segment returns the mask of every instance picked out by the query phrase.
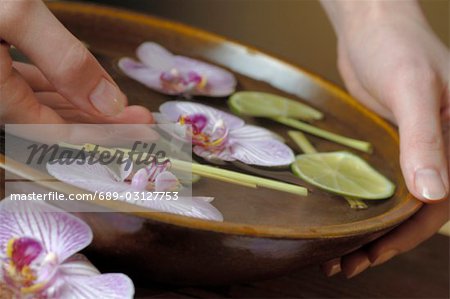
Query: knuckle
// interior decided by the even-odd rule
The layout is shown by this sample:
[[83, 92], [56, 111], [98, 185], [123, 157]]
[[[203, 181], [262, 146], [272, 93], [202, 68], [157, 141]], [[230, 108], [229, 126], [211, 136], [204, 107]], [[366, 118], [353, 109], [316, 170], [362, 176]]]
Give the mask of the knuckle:
[[439, 78], [437, 73], [430, 64], [425, 61], [410, 59], [402, 60], [397, 63], [394, 68], [394, 79], [391, 84], [402, 84], [406, 87], [410, 87], [431, 86], [435, 85], [439, 82]]
[[392, 73], [384, 79], [384, 89], [382, 92], [384, 98], [386, 98], [388, 104], [398, 113], [403, 113], [402, 110], [408, 105], [417, 105], [421, 106], [425, 105], [429, 105], [430, 99], [440, 96], [437, 94], [442, 88], [442, 82], [438, 72], [434, 70], [430, 64], [424, 61], [403, 60], [397, 63], [392, 70]]
[[5, 26], [5, 28], [12, 28], [10, 27], [22, 23], [24, 20], [24, 15], [27, 15], [34, 10], [37, 1], [29, 0], [18, 0], [14, 1], [2, 0], [0, 3], [0, 25]]
[[64, 54], [58, 64], [56, 74], [55, 81], [58, 86], [62, 86], [66, 82], [76, 82], [82, 77], [81, 74], [86, 74], [85, 72], [94, 61], [90, 53], [84, 46], [81, 42], [77, 41], [77, 42], [70, 46], [68, 51]]
[[436, 132], [428, 133], [430, 132], [418, 133], [416, 132], [410, 139], [408, 144], [410, 147], [424, 149], [435, 152], [440, 151], [442, 147], [442, 139], [440, 135]]

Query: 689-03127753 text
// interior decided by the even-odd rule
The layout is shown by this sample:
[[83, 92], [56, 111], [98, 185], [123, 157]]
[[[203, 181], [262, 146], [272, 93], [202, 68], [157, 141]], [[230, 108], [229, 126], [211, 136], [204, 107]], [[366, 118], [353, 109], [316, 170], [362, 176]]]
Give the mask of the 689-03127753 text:
[[93, 193], [78, 193], [66, 194], [52, 191], [45, 193], [38, 193], [34, 192], [30, 193], [14, 193], [9, 196], [10, 200], [15, 201], [94, 201], [92, 200], [111, 201], [117, 200], [126, 201], [158, 201], [156, 200], [176, 201], [179, 197], [178, 192], [161, 192], [137, 191], [115, 192], [101, 192], [97, 191]]

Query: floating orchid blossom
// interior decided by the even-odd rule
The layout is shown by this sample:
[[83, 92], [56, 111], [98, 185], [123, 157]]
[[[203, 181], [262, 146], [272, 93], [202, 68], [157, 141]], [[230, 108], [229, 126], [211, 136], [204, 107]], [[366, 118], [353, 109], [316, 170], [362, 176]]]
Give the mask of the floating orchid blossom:
[[[129, 192], [142, 192], [147, 191], [166, 192], [177, 191], [180, 184], [178, 180], [174, 174], [168, 171], [171, 163], [158, 163], [154, 160], [151, 164], [144, 168], [139, 169], [132, 177], [131, 183], [124, 181], [131, 175], [132, 169], [125, 170], [126, 163], [122, 164], [118, 172], [112, 171], [110, 167], [100, 164], [77, 163], [73, 163], [69, 165], [62, 163], [47, 164], [47, 169], [50, 174], [62, 181], [67, 183], [92, 192], [116, 192], [120, 193]], [[206, 197], [187, 197], [181, 196], [176, 199], [165, 199], [143, 200], [127, 201], [153, 210], [216, 221], [223, 221], [223, 215], [210, 203], [214, 198]], [[127, 198], [125, 195], [120, 198]]]
[[6, 199], [0, 202], [0, 285], [12, 293], [12, 298], [27, 299], [50, 299], [71, 298], [75, 299], [94, 298], [116, 299], [133, 298], [134, 288], [132, 281], [126, 276], [122, 274], [100, 274], [96, 268], [83, 256], [77, 253], [92, 242], [92, 232], [88, 225], [73, 215], [41, 202], [17, 202]]
[[266, 129], [259, 127], [245, 124], [243, 120], [235, 116], [202, 104], [187, 102], [172, 101], [167, 102], [160, 106], [161, 115], [157, 115], [156, 119], [160, 122], [168, 121], [182, 125], [190, 125], [187, 131], [187, 136], [177, 136], [191, 141], [194, 146], [193, 151], [198, 155], [209, 160], [239, 161], [249, 164], [264, 166], [281, 166], [291, 164], [294, 160], [294, 155], [292, 151], [289, 147], [279, 140], [278, 136]]
[[219, 67], [186, 57], [174, 55], [158, 44], [151, 42], [145, 42], [139, 46], [136, 53], [140, 63], [130, 58], [122, 58], [118, 64], [120, 68], [126, 75], [159, 92], [170, 95], [185, 95], [183, 96], [198, 95], [220, 97], [229, 95], [235, 91], [236, 81], [235, 77], [229, 72]]

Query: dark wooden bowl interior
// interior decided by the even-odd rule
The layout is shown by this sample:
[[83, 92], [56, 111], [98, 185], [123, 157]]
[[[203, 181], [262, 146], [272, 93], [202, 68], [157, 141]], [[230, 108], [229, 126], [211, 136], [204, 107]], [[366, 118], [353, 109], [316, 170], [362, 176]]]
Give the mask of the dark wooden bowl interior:
[[[215, 196], [214, 205], [225, 215], [225, 225], [231, 223], [249, 226], [264, 226], [303, 231], [317, 231], [324, 227], [363, 222], [380, 217], [400, 208], [408, 215], [418, 206], [411, 198], [404, 184], [399, 165], [398, 137], [392, 127], [358, 104], [338, 88], [303, 70], [253, 49], [201, 31], [159, 19], [126, 12], [82, 5], [53, 3], [51, 8], [64, 25], [87, 45], [128, 96], [130, 103], [143, 105], [156, 112], [160, 104], [176, 98], [158, 93], [125, 76], [117, 67], [118, 59], [125, 56], [134, 57], [135, 48], [144, 41], [153, 41], [159, 43], [173, 52], [217, 64], [234, 72], [238, 79], [238, 90], [264, 91], [286, 96], [306, 103], [321, 110], [325, 115], [325, 119], [314, 123], [319, 127], [348, 136], [369, 141], [374, 145], [374, 153], [370, 155], [354, 151], [397, 185], [395, 195], [388, 200], [368, 201], [368, 210], [357, 211], [350, 209], [343, 198], [318, 189], [302, 181], [290, 173], [289, 169], [271, 169], [229, 164], [226, 168], [260, 175], [306, 186], [310, 191], [310, 196], [302, 197], [266, 189], [252, 189], [208, 179], [203, 179], [194, 185], [194, 194]], [[247, 122], [265, 127], [276, 132], [289, 140], [286, 134], [288, 128], [268, 120], [245, 118]], [[309, 137], [319, 151], [352, 150], [315, 137]], [[227, 111], [226, 98], [195, 97], [193, 100]], [[295, 145], [289, 142], [294, 151], [299, 152]]]

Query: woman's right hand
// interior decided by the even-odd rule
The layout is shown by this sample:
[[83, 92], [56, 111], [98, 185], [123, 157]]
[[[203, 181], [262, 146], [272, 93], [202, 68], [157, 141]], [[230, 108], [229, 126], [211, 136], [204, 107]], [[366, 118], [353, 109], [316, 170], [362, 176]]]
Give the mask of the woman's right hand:
[[[135, 106], [127, 106], [127, 98], [120, 90], [118, 86], [81, 42], [74, 37], [55, 17], [41, 0], [0, 0], [0, 123], [24, 123], [28, 124], [55, 123], [152, 123], [151, 113], [145, 107]], [[35, 65], [13, 62], [9, 53], [10, 44], [22, 51]]]

